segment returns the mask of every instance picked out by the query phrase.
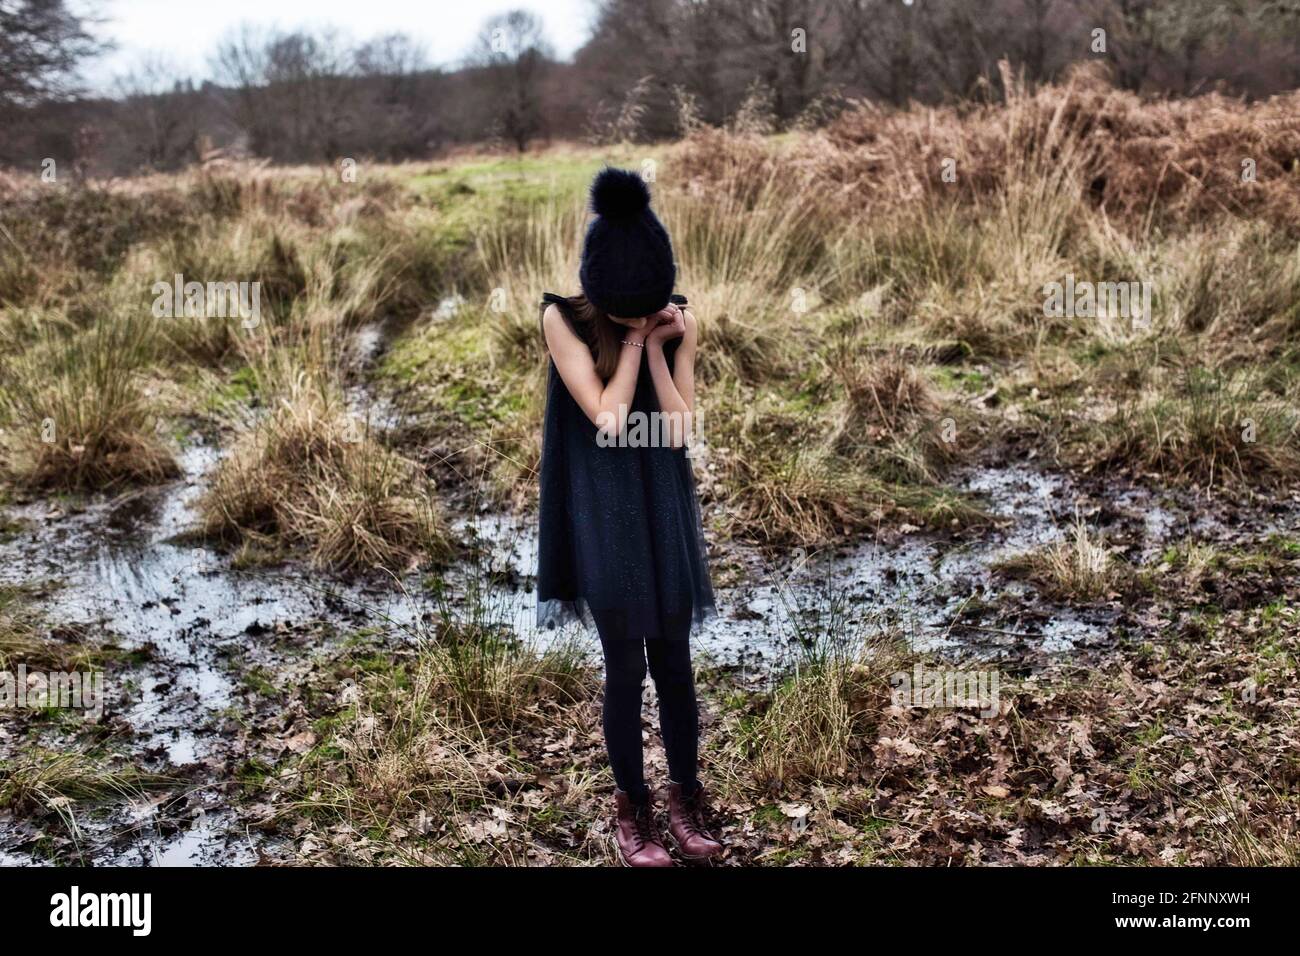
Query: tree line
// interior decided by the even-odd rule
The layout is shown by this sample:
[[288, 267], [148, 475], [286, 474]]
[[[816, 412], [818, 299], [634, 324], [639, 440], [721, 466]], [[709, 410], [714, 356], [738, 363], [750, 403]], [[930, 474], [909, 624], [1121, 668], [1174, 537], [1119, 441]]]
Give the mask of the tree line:
[[1300, 86], [1300, 0], [791, 0], [598, 0], [591, 34], [570, 61], [559, 60], [545, 40], [547, 23], [523, 9], [489, 18], [460, 64], [435, 67], [415, 38], [398, 33], [354, 43], [333, 29], [281, 30], [241, 26], [214, 43], [209, 79], [196, 83], [159, 58], [148, 58], [117, 80], [113, 96], [87, 97], [75, 87], [75, 67], [98, 50], [93, 24], [62, 0], [0, 0], [0, 164], [28, 167], [49, 156], [88, 171], [116, 173], [175, 168], [223, 153], [264, 157], [282, 163], [334, 161], [343, 156], [396, 160], [430, 157], [457, 144], [493, 141], [520, 152], [548, 139], [661, 139], [679, 134], [688, 123], [723, 124], [740, 117], [775, 128], [822, 122], [847, 103], [864, 98], [890, 104], [956, 102], [998, 95], [996, 62], [1006, 58], [1031, 85], [1056, 79], [1073, 63], [1102, 59], [1119, 87], [1154, 95], [1192, 95], [1213, 89], [1255, 98]]

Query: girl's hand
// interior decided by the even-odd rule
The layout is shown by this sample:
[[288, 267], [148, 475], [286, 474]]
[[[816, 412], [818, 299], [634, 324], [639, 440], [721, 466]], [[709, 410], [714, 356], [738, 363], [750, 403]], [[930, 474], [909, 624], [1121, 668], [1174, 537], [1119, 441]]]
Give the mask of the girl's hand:
[[672, 321], [674, 317], [674, 311], [677, 307], [671, 302], [666, 306], [657, 312], [646, 317], [647, 321], [646, 328], [647, 332], [651, 331], [660, 324], [668, 323]]
[[658, 320], [658, 324], [653, 327], [646, 338], [647, 344], [662, 345], [669, 340], [682, 337], [686, 330], [684, 313], [677, 305], [670, 303], [666, 308], [655, 314], [652, 319]]

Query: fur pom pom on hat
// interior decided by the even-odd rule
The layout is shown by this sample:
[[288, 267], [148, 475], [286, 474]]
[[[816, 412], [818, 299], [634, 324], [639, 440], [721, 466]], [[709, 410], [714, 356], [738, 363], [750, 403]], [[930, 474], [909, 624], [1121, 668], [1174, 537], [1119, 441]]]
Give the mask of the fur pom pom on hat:
[[596, 217], [587, 229], [580, 270], [580, 281], [584, 294], [599, 309], [612, 316], [632, 318], [653, 314], [668, 304], [675, 284], [676, 272], [671, 242], [665, 229], [650, 207], [650, 191], [642, 177], [635, 172], [607, 167], [596, 176], [591, 187], [591, 208]]

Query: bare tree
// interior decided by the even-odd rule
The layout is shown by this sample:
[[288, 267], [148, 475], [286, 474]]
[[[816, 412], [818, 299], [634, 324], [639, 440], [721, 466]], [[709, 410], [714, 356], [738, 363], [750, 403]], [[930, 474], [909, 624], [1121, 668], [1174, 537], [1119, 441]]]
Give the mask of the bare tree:
[[174, 168], [192, 154], [198, 131], [198, 116], [194, 101], [198, 96], [191, 80], [182, 77], [176, 65], [159, 54], [149, 54], [142, 57], [133, 69], [115, 78], [114, 86], [122, 106], [119, 112], [119, 127], [126, 131], [130, 150], [142, 166], [155, 169]]
[[444, 138], [444, 110], [434, 110], [433, 104], [446, 101], [438, 93], [442, 79], [441, 73], [430, 68], [425, 47], [403, 33], [391, 33], [371, 39], [359, 46], [354, 53], [355, 71], [363, 88], [356, 107], [355, 133], [369, 154], [385, 158], [407, 158], [421, 155]]
[[1278, 38], [1278, 42], [1285, 45], [1287, 84], [1293, 87], [1300, 87], [1300, 0], [1266, 0], [1248, 14], [1253, 32], [1272, 34]]
[[409, 90], [412, 78], [430, 69], [426, 48], [404, 33], [391, 33], [369, 40], [358, 47], [354, 55], [357, 73], [362, 76], [383, 77], [388, 80], [392, 98], [399, 99]]
[[245, 24], [222, 40], [212, 60], [213, 71], [220, 81], [236, 90], [236, 120], [248, 135], [250, 148], [257, 154], [282, 159], [331, 159], [337, 156], [345, 137], [351, 99], [355, 93], [354, 56], [340, 34], [332, 30], [263, 33]]
[[276, 131], [276, 122], [272, 115], [268, 98], [263, 95], [262, 90], [267, 81], [267, 41], [263, 34], [251, 24], [245, 23], [229, 32], [218, 44], [210, 60], [210, 67], [217, 83], [234, 90], [234, 101], [231, 108], [232, 118], [247, 139], [248, 148], [257, 155], [270, 155]]
[[1050, 77], [1049, 63], [1049, 48], [1060, 31], [1052, 29], [1050, 17], [1056, 0], [1020, 0], [1020, 16], [1017, 21], [1018, 53], [1028, 79], [1036, 84]]
[[473, 62], [484, 70], [495, 102], [495, 114], [503, 135], [522, 153], [543, 128], [540, 89], [544, 71], [550, 58], [549, 48], [544, 39], [542, 22], [536, 15], [523, 10], [515, 10], [489, 18], [481, 29]]
[[854, 79], [869, 91], [891, 103], [901, 105], [916, 95], [924, 65], [923, 39], [920, 32], [915, 4], [894, 3], [889, 0], [864, 0], [844, 6], [843, 13], [851, 27], [850, 35], [854, 45], [847, 49], [855, 69]]
[[90, 22], [84, 17], [73, 12], [63, 0], [0, 0], [0, 108], [32, 105], [43, 100], [63, 98], [78, 92], [75, 69], [79, 62], [102, 51], [105, 47], [88, 33]]
[[301, 156], [325, 160], [337, 157], [346, 137], [350, 102], [357, 88], [351, 83], [353, 57], [340, 33], [328, 29], [314, 33], [298, 31], [275, 36], [268, 48], [268, 90], [279, 113], [289, 151]]
[[1106, 29], [1107, 54], [1116, 63], [1116, 79], [1123, 88], [1136, 91], [1142, 88], [1158, 59], [1160, 48], [1157, 19], [1154, 14], [1161, 0], [1085, 0], [1081, 5], [1085, 21], [1090, 28]]

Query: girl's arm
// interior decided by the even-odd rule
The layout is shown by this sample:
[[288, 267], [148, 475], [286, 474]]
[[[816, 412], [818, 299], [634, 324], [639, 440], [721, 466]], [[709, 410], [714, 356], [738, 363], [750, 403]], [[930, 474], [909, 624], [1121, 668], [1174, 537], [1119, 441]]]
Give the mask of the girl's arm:
[[[616, 438], [622, 429], [620, 409], [631, 410], [642, 349], [632, 345], [622, 345], [615, 373], [607, 383], [603, 383], [596, 371], [592, 353], [570, 326], [556, 305], [552, 304], [543, 313], [543, 328], [548, 350], [559, 374], [569, 392], [589, 419], [610, 439]], [[640, 330], [626, 329], [623, 339], [630, 342], [644, 342], [649, 327]]]
[[[698, 338], [698, 326], [695, 318], [689, 309], [678, 309], [675, 321], [658, 326], [645, 338], [648, 361], [661, 412], [676, 414], [682, 428], [673, 430], [674, 447], [681, 447], [685, 442], [685, 436], [691, 433], [691, 418], [694, 408], [694, 362]], [[668, 341], [679, 336], [682, 340], [675, 355], [673, 371], [669, 371], [663, 345]]]

